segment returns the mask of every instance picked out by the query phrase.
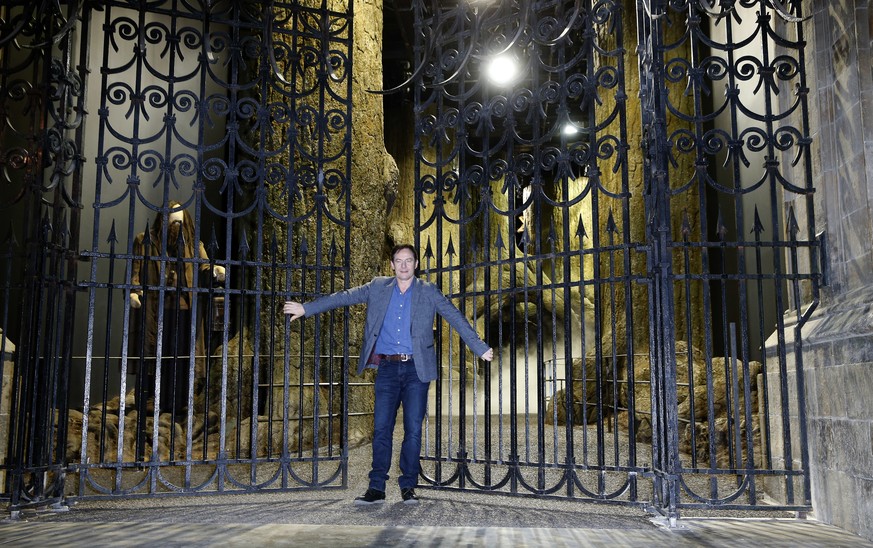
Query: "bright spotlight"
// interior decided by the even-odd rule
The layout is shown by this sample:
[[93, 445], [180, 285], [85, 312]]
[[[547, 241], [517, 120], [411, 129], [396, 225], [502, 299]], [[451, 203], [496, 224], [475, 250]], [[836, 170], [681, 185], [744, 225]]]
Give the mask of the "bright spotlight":
[[518, 75], [519, 69], [517, 61], [510, 55], [505, 54], [496, 57], [491, 60], [486, 69], [486, 75], [490, 81], [498, 85], [506, 85], [514, 81]]
[[567, 122], [564, 126], [562, 131], [565, 136], [571, 136], [579, 133], [579, 128], [571, 122]]

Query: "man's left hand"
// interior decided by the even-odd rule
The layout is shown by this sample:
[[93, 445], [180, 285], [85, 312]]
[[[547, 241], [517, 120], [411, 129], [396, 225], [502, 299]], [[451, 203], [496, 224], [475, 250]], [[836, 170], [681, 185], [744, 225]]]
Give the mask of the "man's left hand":
[[218, 282], [225, 282], [226, 272], [225, 267], [218, 265], [216, 265], [213, 270], [213, 275]]
[[489, 348], [481, 357], [483, 360], [491, 362], [493, 358], [493, 349]]

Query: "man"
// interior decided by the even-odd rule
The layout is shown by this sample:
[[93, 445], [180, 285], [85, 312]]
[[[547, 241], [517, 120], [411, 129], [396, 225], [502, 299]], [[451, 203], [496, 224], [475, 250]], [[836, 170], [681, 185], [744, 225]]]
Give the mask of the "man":
[[366, 367], [376, 367], [373, 454], [369, 486], [366, 492], [354, 500], [356, 505], [383, 504], [392, 454], [393, 433], [398, 407], [403, 405], [404, 433], [400, 458], [401, 475], [398, 480], [403, 502], [407, 504], [419, 503], [415, 490], [420, 469], [419, 457], [421, 446], [422, 427], [430, 382], [437, 378], [437, 360], [434, 348], [433, 329], [435, 314], [439, 313], [459, 334], [467, 345], [484, 360], [491, 361], [494, 351], [480, 339], [463, 314], [432, 284], [415, 278], [415, 271], [418, 266], [415, 248], [407, 243], [393, 248], [391, 266], [395, 277], [377, 277], [367, 284], [320, 298], [305, 305], [291, 301], [285, 303], [284, 312], [295, 319], [354, 304], [367, 303], [366, 323], [358, 370], [359, 376]]

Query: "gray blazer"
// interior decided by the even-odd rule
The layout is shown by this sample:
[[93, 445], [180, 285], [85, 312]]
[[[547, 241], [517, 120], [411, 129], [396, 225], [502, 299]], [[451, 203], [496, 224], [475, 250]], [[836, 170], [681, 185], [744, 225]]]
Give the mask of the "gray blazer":
[[[479, 337], [466, 318], [433, 284], [414, 278], [411, 288], [413, 358], [419, 379], [423, 382], [428, 382], [436, 379], [438, 370], [433, 333], [435, 314], [439, 313], [460, 336], [477, 356], [481, 356], [490, 348]], [[319, 298], [304, 305], [305, 316], [311, 316], [336, 308], [367, 303], [366, 323], [358, 367], [358, 375], [363, 372], [373, 351], [385, 317], [392, 292], [397, 282], [395, 277], [376, 277], [369, 283]]]

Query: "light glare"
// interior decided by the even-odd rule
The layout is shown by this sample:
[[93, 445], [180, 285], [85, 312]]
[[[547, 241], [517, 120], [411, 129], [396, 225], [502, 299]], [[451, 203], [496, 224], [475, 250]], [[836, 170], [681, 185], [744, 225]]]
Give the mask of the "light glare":
[[486, 74], [490, 81], [498, 85], [505, 85], [511, 83], [516, 77], [518, 73], [518, 67], [514, 58], [509, 55], [502, 55], [492, 59], [488, 65]]

